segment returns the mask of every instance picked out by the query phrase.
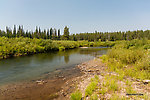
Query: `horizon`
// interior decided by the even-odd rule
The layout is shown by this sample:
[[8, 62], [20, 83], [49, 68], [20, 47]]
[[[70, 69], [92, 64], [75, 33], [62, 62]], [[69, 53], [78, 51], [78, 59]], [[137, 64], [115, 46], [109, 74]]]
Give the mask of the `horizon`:
[[96, 31], [101, 32], [111, 32], [128, 31], [145, 30], [149, 30], [150, 25], [150, 21], [149, 17], [150, 17], [149, 9], [150, 9], [149, 5], [150, 1], [146, 0], [142, 1], [136, 0], [129, 0], [123, 1], [117, 0], [113, 1], [105, 0], [97, 0], [93, 1], [87, 0], [75, 0], [77, 1], [71, 0], [44, 0], [44, 2], [39, 0], [21, 0], [23, 1], [16, 0], [10, 1], [12, 0], [2, 0], [0, 6], [0, 11], [2, 16], [0, 18], [0, 29], [5, 30], [6, 26], [10, 27], [12, 30], [14, 25], [19, 26], [17, 25], [22, 25], [24, 26], [24, 30], [34, 31], [36, 26], [41, 27], [41, 30], [52, 28], [60, 29], [62, 34], [65, 26], [68, 26], [71, 34], [82, 33], [87, 33], [85, 32], [91, 33]]

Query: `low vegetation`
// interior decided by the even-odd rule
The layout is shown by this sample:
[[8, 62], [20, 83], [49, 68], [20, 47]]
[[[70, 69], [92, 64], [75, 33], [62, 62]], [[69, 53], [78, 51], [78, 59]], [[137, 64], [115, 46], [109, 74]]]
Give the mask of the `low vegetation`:
[[53, 41], [49, 39], [41, 39], [33, 38], [35, 39], [21, 37], [19, 38], [14, 38], [0, 37], [0, 59], [2, 59], [14, 56], [19, 56], [32, 54], [39, 53], [47, 52], [51, 51], [55, 51], [59, 50], [62, 51], [66, 49], [71, 49], [79, 47], [88, 46], [86, 47], [93, 46], [111, 46], [115, 45], [115, 42], [98, 42], [94, 43], [96, 42], [80, 41], [64, 41], [66, 40], [60, 41], [61, 40], [57, 41], [54, 41], [53, 39]]
[[108, 51], [107, 55], [105, 55], [101, 57], [106, 64], [108, 65], [109, 69], [109, 70], [114, 71], [118, 73], [122, 76], [122, 79], [125, 76], [132, 77], [143, 80], [144, 79], [150, 79], [150, 41], [148, 40], [134, 40], [130, 41], [123, 41], [120, 43], [116, 45], [110, 50]]
[[81, 100], [82, 98], [82, 93], [79, 91], [77, 91], [71, 94], [71, 100]]
[[93, 78], [92, 77], [91, 82], [87, 87], [85, 91], [85, 96], [91, 96], [96, 88], [99, 80], [98, 76], [95, 76], [95, 78]]

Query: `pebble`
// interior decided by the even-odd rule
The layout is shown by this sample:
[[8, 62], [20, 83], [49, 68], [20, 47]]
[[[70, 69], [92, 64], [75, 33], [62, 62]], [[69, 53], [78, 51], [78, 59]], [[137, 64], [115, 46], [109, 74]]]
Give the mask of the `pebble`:
[[40, 80], [36, 81], [36, 83], [40, 85], [44, 84], [44, 81], [42, 80], [38, 81]]
[[146, 84], [150, 83], [150, 80], [143, 80], [143, 83]]

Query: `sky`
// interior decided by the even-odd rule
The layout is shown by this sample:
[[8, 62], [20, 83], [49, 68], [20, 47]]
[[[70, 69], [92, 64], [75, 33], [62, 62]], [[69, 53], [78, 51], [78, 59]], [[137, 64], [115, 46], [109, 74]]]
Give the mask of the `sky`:
[[92, 32], [97, 31], [104, 32], [125, 31], [132, 30], [130, 31], [137, 30], [145, 30], [150, 29], [150, 0], [0, 0], [0, 29], [5, 30], [5, 27], [8, 26], [13, 29], [13, 25], [23, 25], [25, 30], [35, 30], [35, 26], [40, 26], [43, 31], [43, 29], [52, 28], [61, 29], [61, 32], [63, 32], [63, 27], [68, 26], [70, 30], [70, 33]]

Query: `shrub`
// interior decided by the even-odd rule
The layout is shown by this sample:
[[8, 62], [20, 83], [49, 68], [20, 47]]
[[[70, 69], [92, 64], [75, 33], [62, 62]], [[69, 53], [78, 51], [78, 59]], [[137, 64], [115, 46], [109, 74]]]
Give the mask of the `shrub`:
[[59, 46], [59, 51], [64, 51], [66, 49], [64, 48], [66, 47], [62, 46], [60, 48]]

